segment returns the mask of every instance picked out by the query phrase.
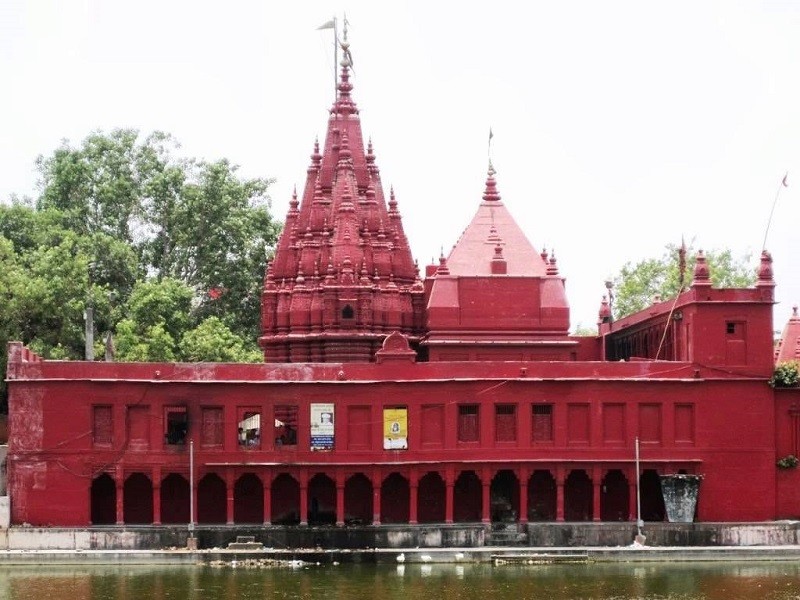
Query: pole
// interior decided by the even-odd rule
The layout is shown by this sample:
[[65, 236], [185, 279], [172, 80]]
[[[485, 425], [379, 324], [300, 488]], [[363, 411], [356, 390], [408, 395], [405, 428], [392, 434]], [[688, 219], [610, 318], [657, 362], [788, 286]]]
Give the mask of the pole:
[[335, 15], [333, 18], [334, 40], [334, 63], [333, 67], [334, 83], [334, 102], [338, 101], [338, 44], [339, 46], [338, 38], [337, 19]]
[[642, 527], [643, 523], [641, 517], [641, 507], [640, 484], [640, 457], [639, 438], [635, 437], [635, 457], [636, 479], [636, 488], [637, 510], [637, 532], [640, 537], [642, 534]]
[[95, 262], [91, 260], [88, 264], [88, 288], [84, 313], [85, 327], [85, 361], [94, 361], [94, 308], [92, 284], [93, 280], [93, 273], [95, 266]]
[[189, 454], [190, 462], [189, 460], [190, 498], [190, 519], [188, 529], [190, 538], [194, 537], [195, 514], [194, 497], [194, 456], [193, 441], [190, 439], [189, 446]]
[[766, 250], [766, 244], [769, 231], [775, 208], [782, 188], [787, 186], [786, 182], [788, 175], [788, 170], [778, 187], [775, 196], [771, 209], [766, 228], [763, 242], [762, 246], [762, 250]]

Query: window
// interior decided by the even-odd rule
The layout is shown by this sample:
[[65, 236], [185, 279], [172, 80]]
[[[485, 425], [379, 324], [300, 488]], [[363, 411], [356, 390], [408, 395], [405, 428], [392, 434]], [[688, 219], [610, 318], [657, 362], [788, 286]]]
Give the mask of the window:
[[202, 422], [201, 445], [208, 447], [221, 447], [223, 444], [223, 411], [221, 407], [204, 407], [202, 410]]
[[553, 404], [534, 404], [532, 410], [532, 442], [553, 442]]
[[342, 318], [345, 319], [353, 319], [354, 317], [354, 311], [352, 307], [348, 304], [342, 309]]
[[261, 414], [257, 409], [249, 410], [240, 410], [237, 426], [237, 434], [238, 444], [240, 448], [251, 448], [256, 449], [260, 447], [261, 439]]
[[295, 405], [277, 405], [275, 408], [275, 444], [278, 447], [291, 446], [297, 446], [298, 418], [298, 407]]
[[516, 423], [516, 405], [510, 404], [499, 404], [495, 406], [495, 441], [500, 442], [515, 442], [517, 438]]
[[458, 442], [475, 442], [479, 441], [479, 407], [475, 404], [458, 405]]
[[93, 443], [98, 446], [111, 446], [113, 438], [112, 406], [93, 406]]
[[167, 407], [165, 410], [165, 441], [166, 445], [183, 445], [187, 442], [188, 428], [188, 416], [186, 406], [182, 407]]

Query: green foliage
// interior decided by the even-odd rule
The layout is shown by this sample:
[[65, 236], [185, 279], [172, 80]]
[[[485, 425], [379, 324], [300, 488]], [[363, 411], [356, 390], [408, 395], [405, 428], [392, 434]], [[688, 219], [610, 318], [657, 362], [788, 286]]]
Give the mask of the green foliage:
[[186, 283], [170, 278], [159, 280], [153, 280], [137, 282], [128, 300], [126, 308], [127, 315], [136, 325], [137, 334], [144, 335], [149, 328], [159, 325], [174, 340], [178, 340], [190, 326], [190, 317], [193, 294], [192, 290]]
[[781, 458], [776, 462], [776, 466], [781, 469], [791, 469], [795, 468], [800, 464], [800, 460], [794, 455], [791, 454]]
[[84, 311], [87, 305], [94, 306], [97, 348], [105, 331], [114, 331], [118, 360], [193, 360], [182, 349], [201, 360], [253, 360], [259, 328], [260, 289], [269, 249], [273, 246], [281, 226], [269, 214], [268, 179], [243, 179], [228, 161], [205, 162], [176, 157], [177, 143], [168, 135], [157, 132], [143, 138], [135, 129], [93, 133], [77, 146], [65, 142], [49, 157], [39, 157], [40, 195], [33, 201], [14, 199], [10, 205], [0, 205], [0, 319], [1, 367], [5, 373], [5, 347], [8, 340], [20, 340], [46, 358], [78, 359], [84, 355]]
[[572, 335], [582, 337], [596, 337], [598, 333], [597, 327], [586, 327], [579, 323]]
[[163, 322], [158, 322], [152, 325], [141, 327], [134, 321], [129, 318], [120, 322], [117, 327], [116, 350], [116, 358], [121, 361], [136, 362], [146, 362], [153, 361], [157, 362], [174, 361], [176, 357], [176, 345], [175, 340], [166, 330]]
[[[650, 258], [634, 263], [628, 261], [614, 279], [614, 299], [613, 308], [615, 318], [620, 318], [639, 311], [652, 304], [654, 297], [658, 296], [665, 300], [674, 297], [680, 289], [679, 247], [671, 244], [666, 246], [664, 254], [659, 258]], [[739, 259], [734, 258], [729, 249], [709, 251], [705, 253], [711, 274], [712, 285], [716, 287], [728, 287], [739, 288], [752, 286], [756, 279], [755, 269], [749, 265], [750, 256], [746, 255]], [[696, 252], [691, 248], [687, 248], [684, 290], [691, 285], [696, 258]]]
[[180, 344], [181, 352], [184, 359], [188, 361], [221, 362], [259, 362], [263, 361], [263, 355], [254, 347], [247, 348], [242, 339], [236, 335], [216, 317], [209, 317], [192, 330], [185, 334]]
[[797, 361], [787, 361], [778, 364], [776, 367], [772, 377], [769, 381], [770, 385], [775, 388], [786, 388], [797, 387], [800, 382], [800, 363]]

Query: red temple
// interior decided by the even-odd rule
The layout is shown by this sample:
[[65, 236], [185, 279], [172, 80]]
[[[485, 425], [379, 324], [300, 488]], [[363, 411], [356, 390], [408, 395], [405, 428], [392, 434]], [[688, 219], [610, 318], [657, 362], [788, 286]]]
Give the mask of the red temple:
[[[635, 440], [640, 444], [641, 515], [646, 522], [666, 519], [661, 474], [703, 475], [696, 516], [699, 521], [761, 521], [800, 517], [800, 473], [775, 466], [782, 457], [800, 454], [800, 397], [797, 390], [774, 389], [768, 384], [774, 367], [772, 312], [775, 293], [770, 254], [763, 252], [756, 285], [749, 289], [714, 289], [704, 257], [699, 254], [692, 286], [677, 297], [615, 322], [604, 299], [595, 338], [570, 336], [565, 284], [554, 255], [533, 247], [501, 199], [491, 165], [482, 197], [476, 189], [476, 212], [450, 254], [429, 267], [421, 281], [406, 238], [394, 193], [386, 198], [371, 144], [364, 145], [346, 54], [324, 144], [315, 145], [301, 197], [293, 196], [282, 235], [264, 280], [262, 313], [264, 364], [132, 364], [44, 361], [16, 342], [9, 351], [10, 432], [8, 466], [12, 524], [55, 526], [187, 524], [193, 504], [199, 524], [331, 525], [510, 523], [523, 527], [539, 522], [633, 522], [637, 516]], [[796, 331], [790, 348], [779, 350], [782, 358], [797, 358]], [[195, 476], [190, 477], [189, 447], [194, 451]]]

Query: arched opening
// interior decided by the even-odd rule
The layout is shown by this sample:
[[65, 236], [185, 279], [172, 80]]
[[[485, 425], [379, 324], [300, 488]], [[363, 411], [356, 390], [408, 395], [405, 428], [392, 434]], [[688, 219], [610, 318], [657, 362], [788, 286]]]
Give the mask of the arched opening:
[[343, 319], [353, 319], [354, 317], [354, 310], [351, 305], [347, 304], [349, 305], [345, 305], [343, 309], [341, 314]]
[[642, 520], [658, 522], [664, 521], [666, 512], [664, 502], [659, 476], [656, 470], [650, 469], [645, 469], [640, 476], [640, 493], [641, 515]]
[[197, 523], [212, 524], [226, 523], [226, 486], [224, 481], [217, 475], [213, 473], [209, 473], [202, 478], [198, 483], [197, 490]]
[[519, 513], [519, 482], [514, 472], [510, 470], [502, 470], [497, 472], [491, 482], [490, 493], [491, 510], [490, 511], [492, 522], [517, 522]]
[[149, 477], [142, 473], [133, 473], [125, 480], [123, 488], [123, 500], [124, 522], [127, 524], [151, 524], [153, 521], [153, 488], [152, 483]]
[[445, 483], [441, 476], [435, 472], [429, 472], [420, 479], [418, 485], [418, 523], [443, 523], [446, 519], [445, 508], [446, 510], [446, 488]]
[[463, 471], [455, 481], [453, 493], [454, 495], [454, 522], [481, 522], [482, 498], [482, 488], [480, 480], [474, 471]]
[[409, 506], [410, 490], [408, 480], [398, 473], [393, 473], [384, 479], [381, 488], [381, 510], [380, 517], [381, 523], [408, 523], [409, 519]]
[[264, 523], [263, 489], [263, 485], [259, 477], [252, 473], [245, 473], [236, 480], [234, 487], [234, 523]]
[[555, 477], [547, 470], [535, 470], [530, 479], [528, 485], [528, 518], [532, 521], [556, 521], [557, 491]]
[[614, 469], [608, 472], [603, 479], [601, 487], [601, 520], [606, 521], [627, 521], [629, 518], [629, 487], [627, 479], [621, 470]]
[[309, 525], [331, 525], [336, 523], [336, 489], [335, 482], [328, 476], [320, 473], [311, 478], [308, 485], [308, 521]]
[[592, 483], [587, 473], [583, 470], [575, 470], [571, 471], [565, 482], [564, 491], [564, 508], [566, 521], [591, 521], [593, 518], [592, 507], [593, 509], [593, 496]]
[[91, 519], [91, 523], [95, 525], [112, 524], [116, 524], [116, 486], [112, 477], [105, 472], [97, 477], [92, 481], [90, 493]]
[[344, 493], [345, 515], [345, 523], [349, 525], [360, 525], [371, 524], [373, 519], [373, 487], [371, 481], [362, 473], [357, 473], [346, 480]]
[[161, 509], [161, 521], [165, 524], [171, 524], [188, 523], [190, 518], [189, 495], [189, 482], [180, 474], [172, 473], [162, 480], [160, 499]]
[[271, 507], [272, 513], [270, 521], [274, 524], [281, 525], [297, 525], [300, 521], [300, 490], [299, 483], [290, 475], [286, 473], [282, 473], [274, 479], [271, 489]]

